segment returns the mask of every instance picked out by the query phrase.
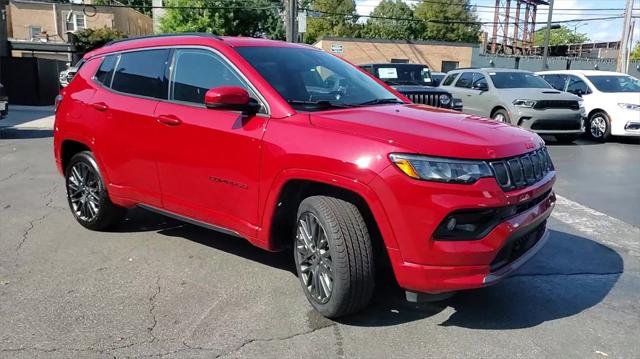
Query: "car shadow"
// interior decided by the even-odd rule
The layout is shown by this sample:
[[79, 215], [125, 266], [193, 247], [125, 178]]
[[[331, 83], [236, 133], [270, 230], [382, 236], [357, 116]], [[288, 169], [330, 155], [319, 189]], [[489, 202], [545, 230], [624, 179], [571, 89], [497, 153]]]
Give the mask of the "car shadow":
[[[438, 325], [462, 327], [472, 329], [515, 329], [533, 327], [545, 322], [559, 319], [577, 314], [600, 303], [608, 294], [618, 280], [624, 269], [622, 258], [616, 251], [589, 239], [563, 232], [551, 230], [549, 240], [535, 257], [511, 276], [495, 286], [474, 290], [462, 291], [450, 298], [439, 302], [414, 304], [405, 300], [404, 290], [400, 288], [389, 270], [383, 270], [377, 275], [376, 288], [370, 305], [360, 313], [337, 320], [340, 324], [368, 327], [380, 327], [397, 325], [431, 317], [451, 308], [454, 312]], [[218, 233], [140, 209], [130, 210], [127, 219], [117, 230], [123, 232], [154, 231], [163, 235], [182, 238], [290, 273], [295, 276], [296, 272], [290, 251], [271, 253], [256, 247], [242, 239]]]
[[17, 139], [25, 139], [46, 138], [53, 137], [53, 130], [41, 129], [29, 129], [7, 128], [0, 128], [0, 140]]
[[541, 137], [545, 140], [545, 144], [549, 146], [571, 147], [572, 146], [583, 146], [600, 145], [608, 143], [630, 144], [635, 145], [640, 144], [640, 138], [636, 137], [613, 136], [608, 139], [604, 142], [595, 141], [591, 139], [586, 135], [581, 136], [573, 142], [567, 143], [558, 141], [554, 136], [550, 135], [542, 135]]

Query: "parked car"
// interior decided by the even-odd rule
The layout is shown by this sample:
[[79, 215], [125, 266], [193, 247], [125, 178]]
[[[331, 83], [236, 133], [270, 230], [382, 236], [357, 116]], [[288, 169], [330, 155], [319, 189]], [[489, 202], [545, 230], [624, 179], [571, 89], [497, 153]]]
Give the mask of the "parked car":
[[431, 72], [431, 74], [432, 82], [433, 86], [439, 86], [444, 78], [446, 77], [446, 73], [440, 72]]
[[79, 68], [83, 65], [84, 62], [85, 61], [81, 60], [73, 66], [69, 66], [67, 69], [60, 72], [59, 77], [60, 86], [62, 87], [66, 87], [73, 78], [77, 72]]
[[450, 93], [443, 89], [435, 87], [438, 85], [432, 79], [430, 70], [426, 65], [402, 63], [379, 63], [359, 65], [360, 67], [374, 76], [387, 84], [415, 103], [438, 107], [454, 109], [458, 111], [462, 111], [463, 104], [460, 99], [455, 99]]
[[[376, 269], [390, 263], [398, 283], [407, 290], [407, 298], [414, 301], [432, 299], [454, 291], [493, 285], [527, 261], [542, 247], [547, 237], [546, 222], [554, 205], [555, 170], [541, 138], [527, 131], [493, 121], [408, 103], [393, 89], [380, 83], [343, 60], [312, 47], [270, 40], [197, 34], [172, 34], [114, 42], [85, 55], [85, 64], [56, 100], [54, 147], [56, 165], [65, 178], [69, 206], [77, 222], [91, 230], [105, 230], [118, 224], [129, 207], [141, 207], [250, 241], [254, 245], [273, 252], [291, 248], [302, 289], [312, 306], [327, 317], [338, 317], [364, 309], [373, 294]], [[338, 78], [339, 86], [317, 79]]]
[[9, 108], [8, 97], [6, 94], [6, 90], [4, 86], [0, 82], [0, 119], [5, 118], [8, 114]]
[[577, 96], [555, 90], [548, 83], [538, 76], [528, 71], [508, 69], [479, 68], [475, 69], [459, 69], [450, 71], [441, 86], [451, 92], [455, 96], [463, 99], [465, 112], [471, 114], [489, 118], [519, 126], [537, 133], [554, 135], [560, 142], [571, 142], [584, 133], [585, 110], [582, 99]]
[[608, 139], [611, 135], [622, 136], [640, 136], [640, 80], [625, 74], [614, 72], [579, 70], [565, 70], [563, 71], [547, 71], [537, 73], [543, 78], [555, 89], [572, 93], [583, 98], [587, 116], [587, 132], [592, 139], [602, 141]]

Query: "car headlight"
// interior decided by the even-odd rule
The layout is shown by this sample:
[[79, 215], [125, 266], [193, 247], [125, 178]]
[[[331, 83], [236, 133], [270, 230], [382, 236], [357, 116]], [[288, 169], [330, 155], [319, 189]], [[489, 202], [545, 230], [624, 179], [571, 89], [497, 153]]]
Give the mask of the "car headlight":
[[629, 110], [640, 111], [640, 105], [627, 103], [618, 103], [618, 106], [624, 109]]
[[439, 100], [442, 105], [448, 105], [451, 101], [451, 97], [449, 95], [445, 94], [441, 94], [439, 97]]
[[536, 102], [535, 100], [519, 99], [517, 99], [513, 101], [513, 105], [519, 107], [533, 108], [535, 106]]
[[410, 177], [417, 179], [441, 182], [470, 184], [475, 182], [480, 178], [494, 176], [488, 164], [483, 161], [463, 160], [423, 156], [419, 155], [403, 154], [390, 154], [390, 159], [401, 171]]
[[584, 109], [585, 108], [584, 104], [584, 100], [581, 99], [578, 101], [579, 107], [580, 108]]

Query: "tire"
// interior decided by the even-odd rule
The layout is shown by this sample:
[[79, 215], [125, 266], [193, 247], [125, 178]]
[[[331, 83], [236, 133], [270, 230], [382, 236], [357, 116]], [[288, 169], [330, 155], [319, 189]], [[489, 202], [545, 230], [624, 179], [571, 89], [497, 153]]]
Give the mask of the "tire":
[[83, 226], [92, 230], [105, 230], [115, 225], [123, 219], [127, 209], [113, 204], [109, 198], [104, 182], [92, 153], [88, 151], [84, 151], [78, 153], [72, 157], [65, 171], [65, 181], [67, 192], [68, 203], [72, 213], [77, 221]]
[[294, 246], [294, 256], [297, 272], [305, 295], [310, 303], [319, 313], [328, 318], [337, 318], [360, 311], [368, 305], [373, 293], [375, 280], [374, 259], [372, 246], [368, 230], [362, 215], [355, 205], [337, 198], [322, 196], [314, 196], [304, 199], [298, 208]]
[[510, 118], [506, 110], [502, 109], [497, 109], [492, 115], [492, 119], [493, 119], [499, 122], [510, 124], [511, 122]]
[[572, 135], [555, 135], [556, 140], [561, 143], [572, 143], [579, 138], [580, 135], [570, 134]]
[[611, 135], [611, 122], [609, 116], [604, 112], [596, 112], [589, 117], [587, 129], [590, 138], [596, 141], [605, 142]]

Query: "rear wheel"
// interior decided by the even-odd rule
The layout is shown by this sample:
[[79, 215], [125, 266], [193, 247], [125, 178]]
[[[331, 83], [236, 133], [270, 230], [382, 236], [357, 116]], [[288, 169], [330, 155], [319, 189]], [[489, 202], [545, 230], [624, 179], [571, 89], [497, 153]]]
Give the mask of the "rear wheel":
[[611, 129], [609, 116], [603, 112], [595, 112], [589, 119], [588, 132], [591, 138], [597, 141], [606, 141], [610, 136]]
[[511, 123], [510, 118], [506, 110], [502, 109], [499, 109], [495, 111], [492, 116], [493, 119], [499, 122], [506, 123]]
[[126, 213], [126, 209], [116, 205], [111, 202], [108, 196], [105, 185], [92, 153], [88, 151], [83, 151], [73, 156], [69, 162], [65, 172], [66, 185], [68, 202], [73, 215], [80, 224], [89, 229], [96, 230], [104, 230], [116, 224], [123, 218]]
[[313, 307], [325, 317], [334, 318], [357, 312], [368, 305], [374, 289], [374, 264], [373, 251], [367, 227], [359, 210], [353, 204], [336, 198], [323, 196], [313, 196], [301, 201], [297, 216], [297, 228], [294, 249], [294, 257], [299, 278], [306, 296]]

